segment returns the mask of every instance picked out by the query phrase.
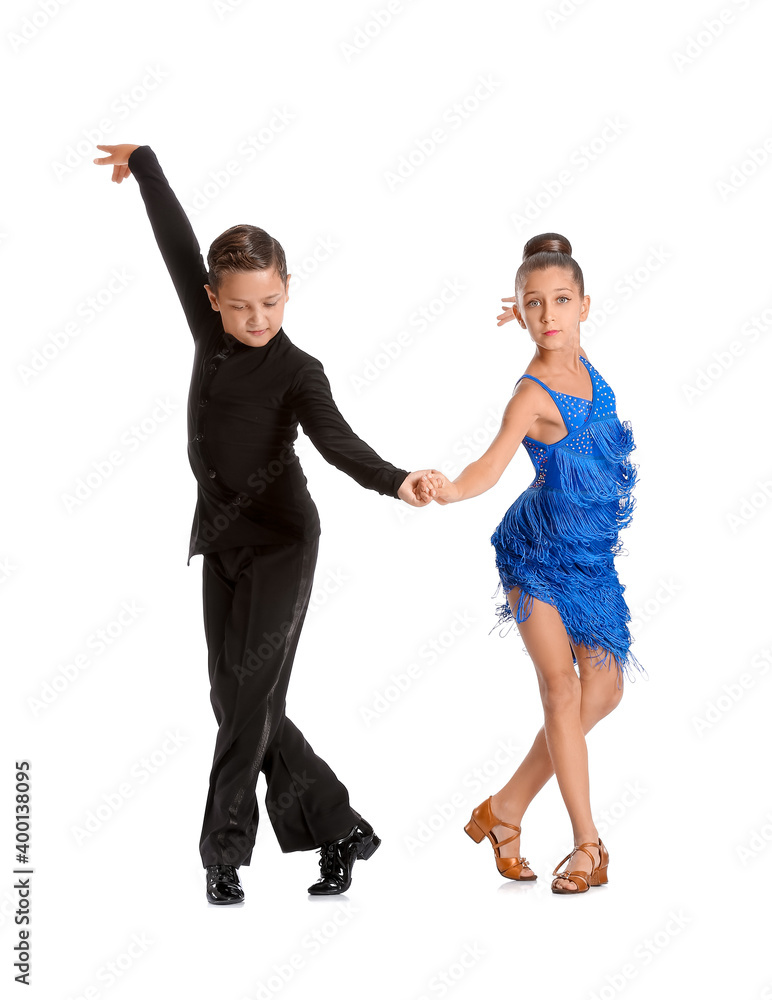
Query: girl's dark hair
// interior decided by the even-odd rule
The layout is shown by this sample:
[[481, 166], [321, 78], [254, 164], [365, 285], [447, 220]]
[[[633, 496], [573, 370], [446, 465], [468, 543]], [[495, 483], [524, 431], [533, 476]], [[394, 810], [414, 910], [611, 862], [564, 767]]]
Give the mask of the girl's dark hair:
[[259, 227], [248, 225], [237, 225], [228, 229], [217, 237], [211, 245], [208, 254], [209, 283], [216, 295], [222, 279], [227, 274], [255, 270], [276, 269], [283, 283], [286, 284], [287, 272], [285, 253], [280, 243]]
[[519, 301], [530, 274], [535, 271], [557, 266], [570, 270], [574, 281], [578, 287], [580, 297], [584, 297], [584, 283], [582, 270], [571, 254], [572, 250], [570, 242], [563, 236], [557, 233], [543, 233], [529, 239], [525, 245], [523, 253], [523, 262], [518, 269], [515, 280], [515, 293]]

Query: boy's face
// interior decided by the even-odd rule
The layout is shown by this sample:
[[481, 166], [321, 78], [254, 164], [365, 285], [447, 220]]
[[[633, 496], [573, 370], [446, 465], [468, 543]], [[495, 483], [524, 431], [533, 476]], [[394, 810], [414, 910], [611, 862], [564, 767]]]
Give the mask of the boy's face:
[[288, 300], [289, 274], [285, 286], [276, 268], [226, 274], [221, 281], [218, 293], [214, 293], [210, 285], [204, 285], [213, 309], [220, 312], [224, 331], [248, 346], [257, 347], [265, 346], [278, 332], [282, 325], [285, 304]]

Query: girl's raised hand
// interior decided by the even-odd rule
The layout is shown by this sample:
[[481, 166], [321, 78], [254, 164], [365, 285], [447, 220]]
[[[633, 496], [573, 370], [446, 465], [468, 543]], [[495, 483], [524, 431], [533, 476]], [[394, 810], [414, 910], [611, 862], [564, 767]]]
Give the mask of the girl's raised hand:
[[[513, 308], [509, 306], [507, 307], [503, 307], [503, 311], [497, 318], [497, 326], [501, 326], [507, 322], [515, 318]], [[516, 302], [516, 296], [502, 298], [501, 302]]]
[[112, 181], [119, 183], [126, 177], [130, 176], [131, 172], [128, 166], [128, 160], [131, 153], [137, 148], [139, 144], [130, 144], [111, 145], [102, 145], [96, 144], [98, 149], [108, 152], [110, 155], [103, 157], [94, 159], [94, 163], [100, 165], [113, 165]]

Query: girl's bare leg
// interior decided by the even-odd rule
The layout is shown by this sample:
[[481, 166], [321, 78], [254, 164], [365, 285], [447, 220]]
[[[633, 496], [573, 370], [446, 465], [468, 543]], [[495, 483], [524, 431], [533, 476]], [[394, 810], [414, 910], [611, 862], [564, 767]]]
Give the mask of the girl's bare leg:
[[[570, 651], [572, 647], [559, 613], [552, 605], [534, 599], [530, 617], [517, 627], [535, 667], [545, 713], [545, 725], [540, 729], [529, 752], [509, 782], [492, 797], [491, 810], [501, 819], [519, 825], [527, 806], [553, 774], [557, 773], [558, 783], [572, 822], [575, 845], [599, 839], [590, 808], [586, 742], [583, 736], [619, 703], [623, 692], [621, 672], [613, 667], [597, 667], [597, 655], [580, 644], [574, 645], [579, 671], [577, 678]], [[520, 840], [516, 839], [500, 851], [503, 856], [521, 855]], [[513, 835], [511, 829], [496, 825], [493, 832], [500, 838]], [[519, 595], [519, 588], [515, 587], [507, 597], [514, 612]], [[557, 885], [576, 891], [575, 883], [562, 878]], [[588, 859], [581, 853], [575, 862], [578, 867]], [[597, 863], [597, 848], [591, 851]]]

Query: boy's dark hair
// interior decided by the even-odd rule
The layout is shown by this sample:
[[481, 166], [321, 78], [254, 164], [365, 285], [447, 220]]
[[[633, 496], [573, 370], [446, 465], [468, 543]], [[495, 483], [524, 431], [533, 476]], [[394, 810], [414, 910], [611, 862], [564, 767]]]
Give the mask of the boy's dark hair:
[[216, 295], [224, 275], [231, 273], [275, 268], [284, 284], [286, 284], [287, 272], [286, 258], [281, 244], [261, 228], [250, 225], [236, 225], [228, 229], [215, 239], [211, 245], [208, 254], [209, 283]]

